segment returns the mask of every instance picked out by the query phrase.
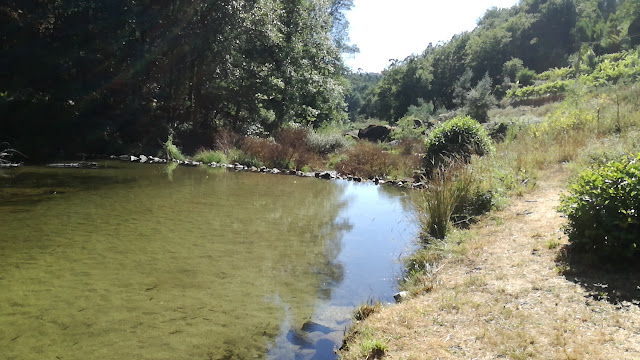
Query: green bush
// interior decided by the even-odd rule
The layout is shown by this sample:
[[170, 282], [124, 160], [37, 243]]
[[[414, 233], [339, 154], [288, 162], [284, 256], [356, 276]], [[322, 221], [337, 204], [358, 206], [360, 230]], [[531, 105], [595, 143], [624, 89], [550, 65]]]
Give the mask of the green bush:
[[223, 163], [227, 163], [227, 157], [222, 151], [218, 151], [201, 149], [194, 155], [193, 160], [209, 164], [214, 162], [219, 164]]
[[585, 170], [569, 187], [569, 194], [562, 197], [560, 209], [568, 218], [568, 224], [565, 229], [568, 236], [572, 249], [602, 263], [621, 264], [626, 264], [638, 258], [640, 241], [640, 220], [639, 216], [640, 206], [640, 155], [609, 163], [598, 168]]
[[488, 111], [496, 105], [496, 100], [492, 92], [492, 82], [487, 73], [479, 82], [477, 85], [466, 94], [466, 97], [464, 109], [465, 113], [476, 120], [481, 123], [485, 123], [489, 120]]
[[533, 85], [534, 81], [536, 77], [536, 73], [532, 70], [526, 68], [519, 71], [516, 76], [516, 81], [522, 86], [528, 86]]
[[513, 81], [516, 81], [517, 74], [522, 70], [525, 69], [524, 65], [522, 60], [518, 58], [513, 58], [503, 64], [502, 73], [503, 78], [508, 78]]
[[309, 131], [306, 138], [306, 143], [309, 148], [316, 153], [325, 155], [339, 151], [349, 146], [351, 142], [345, 136], [340, 133], [334, 132], [331, 133], [327, 132], [323, 132]]
[[478, 122], [467, 116], [460, 116], [443, 123], [432, 131], [427, 138], [424, 162], [425, 168], [429, 169], [442, 163], [445, 159], [459, 157], [466, 161], [474, 154], [481, 156], [491, 152], [494, 150], [492, 142], [486, 130]]
[[169, 134], [168, 140], [164, 143], [164, 147], [166, 155], [169, 160], [177, 160], [184, 161], [186, 158], [181, 152], [175, 144], [173, 144], [173, 136]]
[[263, 166], [263, 162], [256, 156], [237, 149], [233, 149], [229, 151], [228, 160], [229, 158], [229, 163], [238, 163], [245, 166], [250, 167], [254, 167], [259, 168]]
[[423, 121], [417, 117], [412, 115], [408, 115], [398, 120], [396, 127], [392, 130], [391, 136], [394, 140], [417, 139], [421, 138], [427, 130], [423, 123]]

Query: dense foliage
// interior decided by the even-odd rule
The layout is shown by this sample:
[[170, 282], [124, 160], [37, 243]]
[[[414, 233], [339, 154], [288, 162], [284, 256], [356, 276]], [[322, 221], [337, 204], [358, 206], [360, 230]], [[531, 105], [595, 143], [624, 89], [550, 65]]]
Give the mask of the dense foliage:
[[[613, 85], [621, 83], [634, 83], [640, 80], [640, 47], [632, 51], [627, 51], [590, 58], [590, 54], [584, 54], [578, 81], [590, 87], [601, 87], [607, 85]], [[548, 70], [536, 76], [540, 81], [534, 85], [513, 88], [507, 92], [506, 97], [519, 100], [547, 96], [563, 94], [576, 82], [576, 72], [574, 68], [565, 67]]]
[[67, 0], [20, 1], [8, 0], [3, 4], [0, 14], [1, 64], [3, 68], [3, 80], [0, 86], [0, 141], [8, 141], [35, 157], [49, 157], [77, 151], [92, 152], [114, 152], [128, 150], [149, 151], [160, 148], [171, 133], [177, 145], [189, 153], [201, 146], [210, 146], [216, 132], [224, 127], [245, 134], [271, 132], [289, 121], [314, 125], [345, 118], [343, 67], [339, 52], [349, 50], [344, 14], [352, 5], [352, 0], [197, 0], [184, 2], [170, 1], [101, 0], [82, 2]]
[[443, 123], [430, 132], [426, 141], [426, 147], [424, 159], [426, 169], [441, 164], [443, 159], [450, 158], [456, 158], [467, 159], [474, 154], [481, 156], [493, 151], [493, 144], [486, 130], [475, 120], [467, 116], [460, 116]]
[[[368, 90], [359, 104], [351, 104], [353, 109], [359, 105], [358, 114], [395, 122], [407, 114], [409, 107], [421, 101], [433, 104], [434, 114], [458, 108], [473, 116], [465, 94], [479, 85], [484, 75], [488, 75], [495, 94], [503, 97], [509, 89], [514, 93], [518, 91], [518, 99], [558, 94], [563, 92], [569, 84], [564, 82], [575, 75], [574, 68], [593, 68], [596, 58], [606, 54], [635, 49], [640, 43], [640, 2], [632, 0], [524, 0], [508, 9], [491, 8], [487, 11], [473, 31], [456, 35], [448, 42], [428, 46], [422, 54], [410, 56], [401, 61], [393, 61], [382, 73], [383, 77], [376, 86]], [[548, 79], [552, 82], [536, 88], [536, 74], [545, 71], [550, 68], [564, 68], [562, 78]], [[616, 80], [615, 69], [605, 70], [613, 76], [607, 77]], [[601, 66], [608, 69], [610, 65], [605, 60]]]
[[580, 252], [585, 253], [593, 258], [614, 264], [625, 264], [637, 259], [639, 254], [640, 235], [640, 154], [639, 156], [611, 162], [599, 168], [588, 170], [582, 173], [569, 189], [570, 193], [561, 199], [561, 211], [567, 215], [569, 223], [566, 228], [571, 246]]

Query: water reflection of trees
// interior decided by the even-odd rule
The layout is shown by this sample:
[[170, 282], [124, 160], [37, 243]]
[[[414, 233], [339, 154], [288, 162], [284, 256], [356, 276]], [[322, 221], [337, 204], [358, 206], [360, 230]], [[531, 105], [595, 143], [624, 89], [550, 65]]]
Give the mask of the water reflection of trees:
[[[209, 173], [209, 179], [183, 171], [177, 171], [174, 175], [174, 183], [185, 181], [195, 188], [208, 188], [216, 194], [218, 207], [224, 209], [215, 219], [220, 225], [224, 234], [234, 239], [237, 251], [229, 255], [230, 267], [236, 267], [235, 281], [243, 281], [256, 287], [254, 297], [266, 292], [266, 300], [272, 306], [270, 320], [263, 319], [261, 323], [246, 326], [253, 331], [274, 335], [290, 328], [299, 329], [314, 315], [318, 301], [331, 299], [332, 289], [344, 279], [344, 267], [336, 260], [340, 254], [343, 234], [352, 228], [348, 220], [338, 218], [346, 204], [343, 198], [344, 188], [340, 183], [293, 177], [244, 173], [232, 174], [221, 174]], [[234, 309], [230, 307], [224, 311], [248, 313], [249, 309]], [[202, 194], [193, 194], [193, 201], [201, 201]], [[285, 329], [272, 328], [284, 322]], [[270, 329], [263, 329], [267, 322], [275, 321], [269, 325]], [[256, 298], [256, 303], [265, 300]], [[212, 180], [216, 184], [211, 187]], [[241, 351], [237, 347], [234, 352]]]

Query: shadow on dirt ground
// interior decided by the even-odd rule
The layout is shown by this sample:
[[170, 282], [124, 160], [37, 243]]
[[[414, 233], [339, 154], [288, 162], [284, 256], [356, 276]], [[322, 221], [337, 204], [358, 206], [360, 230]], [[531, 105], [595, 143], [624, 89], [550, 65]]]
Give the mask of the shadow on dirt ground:
[[628, 268], [615, 268], [611, 266], [604, 266], [600, 265], [580, 254], [573, 253], [568, 245], [562, 248], [556, 259], [559, 268], [566, 279], [579, 285], [586, 290], [592, 299], [602, 301], [606, 301], [612, 304], [620, 306], [629, 306], [632, 304], [636, 306], [640, 306], [640, 262]]

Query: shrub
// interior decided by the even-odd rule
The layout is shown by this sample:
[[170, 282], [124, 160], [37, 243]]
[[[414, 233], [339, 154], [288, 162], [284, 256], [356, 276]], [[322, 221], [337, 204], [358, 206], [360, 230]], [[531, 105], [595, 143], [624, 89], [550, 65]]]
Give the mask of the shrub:
[[173, 144], [173, 136], [169, 134], [168, 140], [164, 143], [164, 147], [166, 154], [166, 155], [169, 160], [174, 160], [172, 159], [183, 161], [187, 158], [183, 155], [176, 145]]
[[398, 120], [396, 127], [394, 127], [392, 131], [391, 136], [394, 140], [417, 139], [423, 136], [427, 129], [424, 125], [422, 120], [416, 116], [408, 115]]
[[408, 177], [414, 174], [412, 172], [420, 166], [420, 156], [410, 155], [410, 156], [392, 153], [385, 151], [383, 147], [377, 144], [365, 141], [361, 141], [347, 151], [331, 158], [328, 165], [335, 164], [334, 168], [340, 173], [354, 175], [366, 178], [370, 178], [377, 177], [382, 178], [386, 177], [399, 178]]
[[478, 192], [471, 169], [460, 160], [450, 162], [440, 166], [433, 172], [427, 189], [415, 195], [413, 200], [418, 210], [418, 218], [422, 226], [422, 238], [428, 243], [432, 239], [444, 239], [450, 231], [455, 220], [468, 222], [472, 212], [476, 211], [475, 207], [480, 206], [481, 198], [475, 200]]
[[308, 165], [314, 166], [320, 162], [319, 155], [312, 152], [306, 143], [307, 134], [307, 130], [303, 128], [286, 128], [281, 130], [274, 135], [274, 139], [265, 139], [249, 137], [245, 139], [241, 147], [243, 152], [260, 160], [266, 167], [273, 167], [281, 169], [298, 169]]
[[[415, 139], [411, 138], [409, 139], [403, 139], [399, 141], [396, 150], [398, 154], [408, 156], [413, 156], [422, 153], [424, 150], [424, 139]], [[416, 168], [420, 166], [420, 162], [418, 162]]]
[[496, 100], [492, 93], [492, 85], [490, 77], [486, 74], [478, 83], [476, 86], [467, 93], [464, 109], [467, 114], [482, 123], [488, 122], [488, 111], [496, 104]]
[[580, 174], [576, 180], [570, 185], [569, 194], [562, 197], [560, 209], [569, 218], [565, 231], [569, 238], [571, 248], [578, 252], [586, 255], [591, 259], [605, 263], [618, 264], [627, 264], [633, 260], [638, 258], [640, 241], [640, 216], [640, 155], [609, 163], [599, 168], [589, 169]]
[[443, 123], [432, 131], [427, 138], [424, 162], [425, 168], [429, 169], [438, 166], [443, 163], [443, 160], [450, 157], [459, 157], [466, 161], [474, 154], [481, 156], [493, 151], [494, 147], [486, 130], [478, 122], [467, 116], [460, 116]]
[[225, 154], [229, 154], [230, 150], [240, 147], [242, 142], [242, 137], [238, 134], [234, 133], [227, 129], [222, 128], [218, 132], [214, 138], [215, 145], [217, 149], [221, 151]]
[[532, 70], [526, 68], [519, 71], [516, 76], [516, 81], [522, 86], [532, 86], [536, 77], [536, 73]]
[[201, 149], [194, 155], [193, 160], [205, 163], [226, 163], [227, 159], [226, 155], [222, 151], [218, 151]]
[[340, 133], [334, 133], [310, 131], [305, 140], [308, 147], [313, 151], [319, 154], [325, 155], [328, 154], [333, 153], [349, 146], [350, 142], [345, 136]]
[[382, 149], [379, 145], [365, 141], [361, 141], [345, 153], [346, 157], [340, 160], [335, 167], [337, 171], [343, 174], [348, 174], [355, 175], [367, 178], [377, 176], [383, 177], [389, 174], [392, 169], [392, 155]]
[[524, 64], [522, 60], [518, 58], [512, 58], [512, 59], [504, 63], [502, 70], [502, 75], [504, 78], [508, 78], [515, 81], [517, 74], [524, 69], [525, 69]]
[[293, 165], [291, 152], [286, 150], [282, 145], [277, 143], [272, 140], [258, 138], [246, 137], [241, 147], [241, 154], [260, 160], [263, 165], [271, 168], [272, 167], [283, 169], [287, 169], [292, 165]]
[[423, 98], [418, 98], [418, 106], [412, 105], [409, 106], [405, 115], [405, 117], [409, 116], [417, 118], [426, 123], [434, 113], [435, 108], [432, 102], [425, 102]]
[[245, 166], [250, 167], [254, 167], [259, 168], [264, 165], [260, 159], [254, 155], [246, 153], [240, 150], [233, 149], [229, 151], [228, 159], [230, 163], [238, 163]]

